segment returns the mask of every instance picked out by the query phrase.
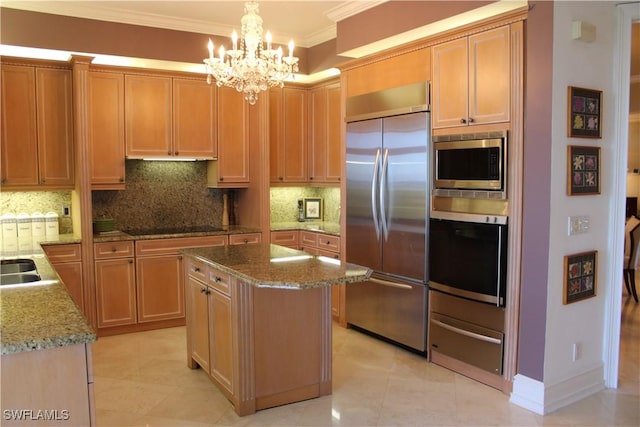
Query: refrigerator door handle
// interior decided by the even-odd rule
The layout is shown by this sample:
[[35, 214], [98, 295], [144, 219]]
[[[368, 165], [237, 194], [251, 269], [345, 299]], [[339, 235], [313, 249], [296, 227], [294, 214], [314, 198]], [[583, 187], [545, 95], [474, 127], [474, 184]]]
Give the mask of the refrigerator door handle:
[[381, 239], [380, 238], [380, 225], [378, 217], [378, 210], [376, 206], [377, 185], [378, 181], [379, 161], [381, 150], [377, 149], [374, 163], [374, 167], [372, 176], [371, 189], [371, 206], [372, 216], [374, 224], [376, 235], [377, 240]]
[[385, 197], [386, 189], [386, 178], [388, 166], [388, 159], [389, 149], [387, 148], [384, 152], [383, 160], [382, 164], [379, 193], [380, 207], [380, 212], [382, 227], [383, 232], [385, 241], [387, 241], [389, 232], [388, 227], [386, 215], [386, 201]]

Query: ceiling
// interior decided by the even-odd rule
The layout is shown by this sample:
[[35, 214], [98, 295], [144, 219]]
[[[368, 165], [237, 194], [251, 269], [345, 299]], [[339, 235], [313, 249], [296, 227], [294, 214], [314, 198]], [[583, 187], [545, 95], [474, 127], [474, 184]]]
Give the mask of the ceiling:
[[[233, 29], [240, 30], [240, 21], [244, 13], [244, 1], [122, 1], [118, 0], [104, 1], [8, 1], [2, 0], [2, 6], [11, 8], [85, 18], [216, 35], [230, 35]], [[259, 2], [259, 12], [263, 20], [264, 31], [271, 31], [275, 43], [286, 43], [293, 38], [297, 46], [310, 47], [336, 37], [336, 22], [386, 1], [314, 1], [310, 0], [286, 1], [264, 0]]]

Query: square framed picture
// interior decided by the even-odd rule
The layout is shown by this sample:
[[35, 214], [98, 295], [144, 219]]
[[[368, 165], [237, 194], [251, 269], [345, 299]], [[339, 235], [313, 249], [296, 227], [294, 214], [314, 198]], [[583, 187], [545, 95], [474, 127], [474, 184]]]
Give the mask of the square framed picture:
[[568, 195], [587, 195], [600, 194], [600, 147], [574, 146], [569, 146], [567, 156], [568, 160], [567, 177], [567, 189]]
[[601, 129], [602, 91], [576, 87], [568, 86], [568, 137], [594, 138], [601, 138]]
[[590, 251], [581, 253], [570, 255], [564, 257], [564, 276], [563, 299], [563, 304], [568, 304], [596, 296], [597, 253], [597, 251]]
[[322, 219], [322, 198], [304, 198], [304, 213], [305, 219]]

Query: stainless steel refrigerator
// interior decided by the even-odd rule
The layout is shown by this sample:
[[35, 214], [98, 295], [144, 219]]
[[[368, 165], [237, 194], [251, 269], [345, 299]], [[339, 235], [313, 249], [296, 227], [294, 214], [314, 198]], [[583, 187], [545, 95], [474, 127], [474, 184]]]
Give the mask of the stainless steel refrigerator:
[[428, 83], [420, 83], [347, 99], [346, 166], [347, 189], [346, 198], [346, 258], [348, 262], [364, 265], [375, 271], [368, 282], [348, 285], [346, 289], [346, 316], [348, 324], [421, 352], [426, 352], [427, 316], [427, 270], [428, 156], [429, 138]]

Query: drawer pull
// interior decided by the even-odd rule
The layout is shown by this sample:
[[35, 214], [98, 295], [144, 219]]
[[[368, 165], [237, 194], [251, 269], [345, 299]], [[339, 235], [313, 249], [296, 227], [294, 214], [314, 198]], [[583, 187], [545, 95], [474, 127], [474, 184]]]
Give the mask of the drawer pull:
[[112, 253], [114, 253], [118, 250], [117, 249], [116, 247], [112, 247], [111, 250]]
[[214, 279], [215, 282], [217, 283], [221, 283], [222, 281], [223, 280], [219, 277], [217, 275]]

